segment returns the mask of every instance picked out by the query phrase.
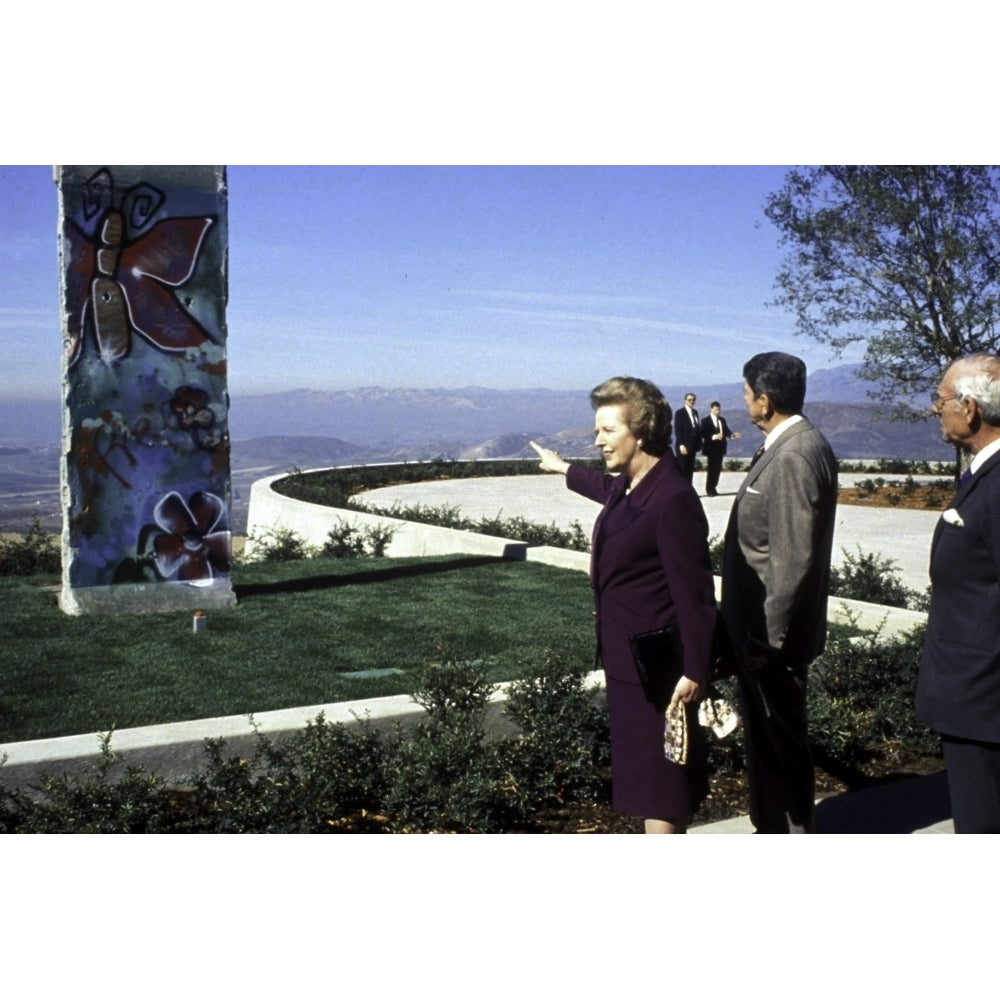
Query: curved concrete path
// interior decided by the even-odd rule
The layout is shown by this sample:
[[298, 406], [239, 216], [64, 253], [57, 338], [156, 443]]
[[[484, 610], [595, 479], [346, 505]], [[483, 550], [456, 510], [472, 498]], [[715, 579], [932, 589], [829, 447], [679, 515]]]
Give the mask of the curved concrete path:
[[[367, 503], [387, 508], [394, 506], [457, 507], [463, 515], [473, 519], [498, 516], [518, 517], [567, 529], [576, 520], [589, 538], [600, 506], [568, 490], [561, 475], [535, 476], [453, 480], [385, 487], [362, 494]], [[838, 509], [834, 540], [834, 565], [843, 563], [843, 549], [852, 554], [873, 553], [895, 562], [901, 583], [921, 593], [927, 586], [930, 539], [940, 512], [904, 510], [841, 505]], [[710, 537], [723, 536], [734, 497], [744, 473], [723, 472], [719, 483], [720, 495], [713, 498], [704, 495], [704, 472], [695, 474], [695, 482], [709, 522]], [[840, 474], [841, 486], [872, 477], [868, 474]]]

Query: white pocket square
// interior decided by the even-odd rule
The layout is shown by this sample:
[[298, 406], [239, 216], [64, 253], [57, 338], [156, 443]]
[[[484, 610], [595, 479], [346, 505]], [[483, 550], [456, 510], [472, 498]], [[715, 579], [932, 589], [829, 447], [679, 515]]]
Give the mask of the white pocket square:
[[761, 493], [757, 490], [752, 487], [748, 486], [745, 492], [758, 495]]
[[956, 509], [950, 508], [943, 512], [942, 519], [947, 523], [957, 527], [964, 527], [964, 522], [959, 513]]

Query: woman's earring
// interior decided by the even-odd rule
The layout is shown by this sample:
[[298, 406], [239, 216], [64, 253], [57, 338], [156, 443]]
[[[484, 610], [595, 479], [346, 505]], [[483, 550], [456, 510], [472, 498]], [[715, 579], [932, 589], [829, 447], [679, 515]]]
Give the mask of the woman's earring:
[[636, 442], [639, 448], [643, 448], [644, 444], [644, 440], [640, 439]]

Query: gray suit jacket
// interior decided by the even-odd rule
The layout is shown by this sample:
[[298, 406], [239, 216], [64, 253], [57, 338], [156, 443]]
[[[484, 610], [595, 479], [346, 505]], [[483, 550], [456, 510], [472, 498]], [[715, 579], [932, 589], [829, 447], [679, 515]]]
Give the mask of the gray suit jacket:
[[972, 740], [1000, 742], [1000, 455], [994, 455], [959, 489], [949, 508], [958, 513], [941, 517], [936, 526], [931, 547], [930, 568], [932, 596], [916, 694], [917, 716], [939, 733]]
[[837, 499], [837, 464], [828, 442], [805, 418], [784, 431], [747, 474], [736, 496], [726, 534], [722, 590], [722, 614], [737, 652], [751, 647], [798, 666], [806, 664], [823, 651], [826, 637], [828, 588]]

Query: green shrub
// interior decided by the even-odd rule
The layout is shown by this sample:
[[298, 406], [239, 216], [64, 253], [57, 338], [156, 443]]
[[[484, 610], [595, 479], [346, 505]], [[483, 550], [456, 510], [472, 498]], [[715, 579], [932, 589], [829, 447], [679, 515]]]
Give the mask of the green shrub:
[[292, 561], [310, 558], [316, 555], [315, 547], [307, 545], [301, 537], [291, 529], [282, 527], [275, 527], [264, 532], [259, 536], [253, 533], [248, 536], [248, 543], [252, 545], [252, 555], [248, 560], [255, 562], [279, 562]]
[[887, 638], [878, 631], [856, 638], [834, 637], [824, 653], [811, 667], [808, 694], [811, 741], [826, 755], [850, 766], [865, 760], [875, 749], [887, 743], [898, 743], [917, 753], [936, 755], [940, 752], [939, 739], [916, 719], [913, 703], [925, 629], [921, 627], [899, 638]]
[[226, 741], [219, 739], [206, 741], [207, 767], [194, 778], [194, 796], [199, 806], [187, 823], [187, 829], [234, 833], [263, 832], [305, 833], [328, 832], [337, 820], [363, 810], [377, 811], [386, 792], [386, 762], [392, 751], [392, 743], [373, 729], [369, 720], [362, 718], [354, 729], [328, 722], [322, 713], [303, 730], [277, 742], [255, 730], [251, 755], [226, 754]]
[[337, 524], [329, 531], [326, 541], [317, 554], [322, 557], [339, 558], [383, 558], [390, 543], [398, 530], [396, 526], [378, 524], [359, 527], [339, 518]]
[[417, 725], [411, 737], [398, 743], [398, 752], [389, 765], [390, 770], [384, 808], [395, 830], [449, 830], [492, 833], [507, 828], [518, 815], [503, 764], [506, 755], [501, 745], [484, 742], [484, 718], [489, 699], [497, 687], [487, 681], [484, 662], [449, 659], [429, 665], [422, 671], [413, 699], [425, 709], [427, 717]]
[[380, 558], [384, 557], [388, 548], [399, 529], [395, 526], [379, 524], [365, 526], [362, 532], [367, 554], [373, 558]]
[[844, 562], [841, 567], [831, 567], [829, 595], [893, 607], [918, 609], [923, 607], [924, 598], [917, 592], [903, 585], [896, 571], [896, 562], [890, 558], [883, 558], [873, 553], [863, 553], [859, 545], [856, 557], [843, 548]]
[[938, 509], [946, 505], [950, 497], [950, 492], [935, 485], [930, 488], [925, 496], [925, 505], [929, 508]]
[[590, 541], [578, 521], [573, 521], [568, 529], [559, 528], [554, 522], [547, 525], [529, 521], [522, 516], [502, 517], [502, 512], [478, 519], [469, 518], [461, 514], [460, 508], [448, 505], [432, 506], [418, 504], [405, 506], [395, 504], [390, 507], [380, 507], [356, 502], [352, 507], [366, 513], [454, 529], [469, 531], [491, 536], [519, 540], [531, 545], [546, 545], [583, 552], [589, 551]]
[[47, 774], [41, 778], [32, 796], [8, 790], [0, 784], [0, 830], [7, 832], [38, 833], [143, 833], [169, 832], [172, 828], [168, 796], [163, 780], [140, 767], [128, 766], [118, 775], [118, 759], [111, 749], [112, 732], [100, 736], [100, 756], [91, 773], [81, 776], [62, 774]]
[[514, 792], [520, 810], [528, 814], [545, 807], [570, 801], [595, 800], [603, 789], [603, 771], [609, 762], [609, 744], [606, 699], [584, 684], [589, 669], [584, 663], [575, 669], [567, 664], [568, 656], [550, 651], [541, 663], [526, 677], [513, 682], [508, 689], [505, 715], [519, 727], [520, 735], [510, 766]]
[[37, 517], [28, 532], [22, 537], [0, 538], [0, 576], [26, 576], [58, 573], [61, 569], [61, 547], [58, 537], [43, 530]]
[[364, 540], [361, 531], [348, 522], [339, 519], [337, 523], [328, 533], [327, 538], [319, 553], [321, 557], [340, 558], [363, 558], [367, 554]]

